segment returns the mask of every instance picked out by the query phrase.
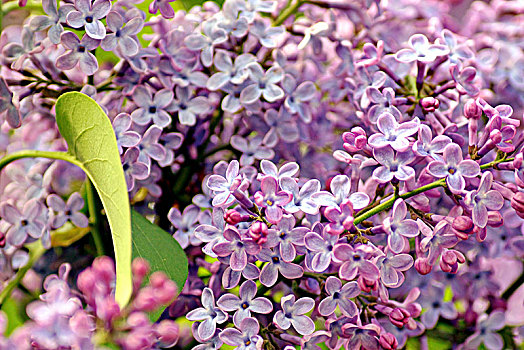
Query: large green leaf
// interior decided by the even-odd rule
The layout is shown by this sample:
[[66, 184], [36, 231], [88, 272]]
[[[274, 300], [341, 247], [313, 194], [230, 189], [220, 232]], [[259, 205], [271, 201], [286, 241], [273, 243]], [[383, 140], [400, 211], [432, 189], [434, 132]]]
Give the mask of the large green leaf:
[[71, 92], [61, 95], [56, 104], [56, 117], [59, 130], [69, 146], [68, 152], [72, 155], [81, 163], [84, 170], [98, 192], [105, 210], [111, 230], [115, 252], [117, 277], [115, 297], [118, 304], [122, 307], [126, 305], [132, 293], [131, 262], [131, 228], [130, 207], [124, 174], [117, 146], [115, 134], [109, 119], [99, 105], [92, 99], [86, 95], [78, 92]]
[[[136, 211], [131, 210], [132, 232], [132, 246], [133, 258], [141, 257], [148, 261], [152, 272], [158, 271], [162, 271], [172, 280], [176, 283], [179, 292], [181, 291], [188, 276], [188, 260], [184, 251], [176, 240], [168, 233], [156, 225], [152, 223]], [[161, 314], [163, 310], [159, 310], [151, 314], [151, 319], [156, 320]]]

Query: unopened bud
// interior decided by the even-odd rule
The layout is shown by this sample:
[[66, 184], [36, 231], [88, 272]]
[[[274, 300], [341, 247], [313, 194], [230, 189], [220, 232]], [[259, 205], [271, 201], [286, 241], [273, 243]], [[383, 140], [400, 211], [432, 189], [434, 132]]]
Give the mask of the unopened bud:
[[474, 233], [474, 224], [471, 218], [466, 216], [459, 216], [453, 220], [452, 226], [452, 230], [458, 238], [462, 239], [463, 240], [467, 240], [469, 235], [473, 233]]
[[433, 112], [437, 109], [438, 109], [440, 104], [439, 100], [433, 97], [425, 97], [421, 99], [420, 103], [423, 109], [427, 112]]
[[389, 333], [383, 333], [380, 335], [379, 342], [383, 349], [392, 350], [397, 349], [398, 345], [398, 342], [396, 338], [393, 334]]
[[409, 312], [401, 308], [396, 307], [398, 308], [393, 309], [389, 315], [390, 322], [399, 328], [403, 328], [405, 324], [409, 323], [410, 314]]
[[427, 259], [425, 258], [417, 258], [414, 264], [415, 268], [420, 274], [425, 275], [431, 272], [432, 268], [432, 266], [428, 264]]
[[258, 221], [257, 221], [253, 223], [249, 229], [248, 233], [251, 238], [259, 245], [264, 244], [267, 240], [267, 235], [269, 230], [267, 226], [264, 222]]
[[464, 108], [464, 113], [465, 117], [469, 119], [470, 118], [477, 119], [481, 117], [482, 115], [482, 111], [481, 107], [477, 104], [475, 100], [471, 99], [465, 103]]
[[236, 210], [234, 209], [228, 209], [224, 215], [224, 218], [227, 223], [231, 225], [235, 225], [241, 222], [248, 221], [249, 221], [249, 216], [247, 215], [243, 215]]

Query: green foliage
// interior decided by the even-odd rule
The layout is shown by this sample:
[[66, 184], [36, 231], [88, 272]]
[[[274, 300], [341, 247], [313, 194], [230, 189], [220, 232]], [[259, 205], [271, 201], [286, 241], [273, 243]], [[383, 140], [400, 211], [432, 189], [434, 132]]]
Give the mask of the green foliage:
[[24, 308], [26, 303], [21, 303], [11, 298], [7, 298], [1, 306], [1, 310], [6, 314], [7, 318], [7, 325], [4, 336], [8, 336], [18, 327], [24, 324], [26, 320], [21, 316], [24, 315], [25, 317], [25, 312]]
[[130, 207], [126, 183], [113, 128], [107, 116], [98, 104], [88, 96], [78, 92], [71, 92], [61, 95], [56, 104], [56, 117], [59, 130], [69, 146], [68, 152], [79, 162], [96, 189], [106, 212], [111, 230], [115, 252], [117, 277], [115, 298], [120, 306], [125, 306], [129, 300], [132, 290], [131, 265], [131, 228]]
[[[145, 259], [149, 262], [152, 272], [157, 271], [163, 271], [172, 280], [176, 283], [179, 293], [183, 287], [188, 276], [188, 260], [184, 251], [176, 240], [168, 233], [156, 225], [149, 221], [140, 214], [133, 210], [131, 213], [132, 229], [132, 242], [133, 258], [140, 257]], [[150, 315], [152, 320], [157, 320], [160, 316], [163, 310], [158, 310]]]

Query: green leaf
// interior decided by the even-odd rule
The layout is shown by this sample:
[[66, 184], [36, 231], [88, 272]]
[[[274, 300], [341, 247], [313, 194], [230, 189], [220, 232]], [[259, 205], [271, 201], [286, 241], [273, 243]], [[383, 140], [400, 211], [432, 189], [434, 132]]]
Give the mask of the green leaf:
[[78, 92], [68, 92], [59, 97], [56, 104], [56, 117], [59, 130], [69, 146], [68, 152], [77, 159], [98, 192], [108, 219], [112, 235], [116, 261], [116, 272], [117, 276], [115, 297], [118, 304], [122, 307], [127, 304], [132, 292], [131, 263], [131, 230], [130, 207], [127, 188], [119, 154], [115, 134], [109, 119], [99, 105], [88, 96]]
[[6, 313], [7, 319], [7, 326], [5, 331], [4, 336], [8, 336], [17, 328], [24, 324], [25, 320], [22, 316], [26, 314], [24, 309], [25, 303], [21, 303], [11, 298], [7, 298], [1, 306], [1, 310]]
[[[181, 291], [188, 276], [188, 260], [184, 251], [176, 240], [168, 233], [156, 225], [152, 223], [136, 211], [131, 210], [132, 232], [132, 238], [133, 258], [141, 257], [148, 261], [152, 272], [157, 271], [162, 271], [172, 280], [176, 283], [179, 292]], [[151, 319], [155, 320], [159, 318], [163, 310], [158, 310], [150, 315]]]

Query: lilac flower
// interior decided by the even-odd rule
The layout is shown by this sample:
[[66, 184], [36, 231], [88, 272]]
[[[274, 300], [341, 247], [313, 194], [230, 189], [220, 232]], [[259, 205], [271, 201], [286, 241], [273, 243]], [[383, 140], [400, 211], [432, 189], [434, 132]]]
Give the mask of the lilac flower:
[[374, 170], [372, 175], [374, 179], [380, 183], [385, 183], [390, 182], [394, 177], [400, 181], [407, 181], [415, 176], [415, 172], [413, 168], [408, 166], [414, 159], [413, 151], [409, 150], [405, 152], [399, 152], [396, 154], [390, 146], [387, 146], [382, 148], [374, 149], [373, 154], [375, 159], [382, 165]]
[[331, 234], [319, 224], [313, 227], [313, 230], [321, 232], [310, 232], [305, 235], [305, 245], [311, 253], [307, 255], [305, 261], [308, 268], [313, 271], [320, 273], [326, 270], [334, 259], [333, 248], [339, 239], [339, 235]]
[[175, 151], [179, 149], [182, 145], [184, 140], [184, 136], [180, 133], [176, 132], [169, 133], [163, 133], [160, 139], [164, 142], [164, 147], [166, 150], [166, 155], [164, 159], [158, 162], [161, 167], [169, 166], [172, 165], [175, 159]]
[[21, 118], [20, 113], [13, 103], [13, 93], [9, 89], [4, 79], [0, 77], [0, 117], [4, 114], [6, 115], [5, 119], [11, 128], [16, 128], [20, 127], [21, 123]]
[[243, 104], [251, 104], [257, 101], [262, 96], [269, 102], [274, 102], [283, 98], [285, 94], [281, 87], [276, 84], [282, 80], [284, 75], [281, 67], [273, 66], [265, 73], [260, 63], [253, 63], [248, 66], [250, 79], [254, 82], [246, 87], [242, 90], [240, 97], [240, 102]]
[[212, 217], [212, 225], [206, 224], [199, 225], [194, 232], [195, 236], [202, 242], [207, 243], [202, 249], [205, 254], [210, 256], [216, 259], [217, 256], [212, 249], [217, 243], [225, 242], [224, 233], [227, 228], [224, 217], [224, 210], [221, 208], [213, 208]]
[[215, 307], [215, 301], [213, 291], [208, 288], [204, 288], [201, 299], [203, 307], [191, 311], [187, 314], [186, 318], [191, 321], [203, 321], [198, 326], [198, 337], [204, 341], [211, 339], [215, 333], [217, 324], [223, 323], [227, 321], [228, 315], [219, 308]]
[[240, 159], [240, 163], [242, 166], [254, 164], [255, 159], [272, 159], [274, 156], [274, 151], [271, 149], [263, 145], [263, 139], [257, 136], [250, 138], [246, 139], [238, 135], [233, 135], [231, 138], [231, 143], [232, 147], [242, 152], [242, 155]]
[[438, 38], [436, 42], [443, 45], [447, 46], [450, 52], [448, 58], [451, 63], [458, 64], [461, 62], [474, 58], [474, 54], [470, 48], [464, 43], [458, 45], [456, 35], [447, 29], [443, 29], [441, 33], [442, 41]]
[[354, 217], [353, 218], [354, 212], [351, 202], [345, 200], [338, 208], [334, 207], [329, 207], [325, 209], [324, 215], [330, 222], [326, 226], [326, 230], [329, 234], [334, 235], [338, 235], [342, 234], [346, 230], [350, 230], [353, 225]]
[[0, 206], [1, 217], [11, 225], [5, 234], [8, 243], [16, 247], [20, 247], [26, 240], [28, 236], [33, 239], [37, 239], [41, 237], [46, 229], [45, 221], [42, 218], [42, 214], [44, 210], [42, 203], [36, 199], [31, 199], [25, 203], [21, 211], [17, 208], [7, 202], [3, 202]]
[[240, 331], [234, 328], [228, 328], [220, 333], [220, 339], [225, 343], [232, 346], [235, 346], [235, 349], [244, 350], [257, 350], [263, 340], [258, 334], [259, 330], [259, 325], [257, 320], [253, 318], [246, 318], [240, 323], [239, 327]]
[[[450, 224], [446, 221], [441, 221], [434, 227], [433, 231], [424, 225], [421, 227], [421, 231], [425, 237], [420, 242], [420, 248], [422, 252], [428, 252], [428, 256], [423, 261], [428, 264], [429, 267], [433, 266], [438, 259], [444, 248], [450, 248], [456, 245], [458, 240], [457, 236], [452, 232]], [[414, 267], [418, 267], [416, 263]]]
[[357, 305], [349, 298], [353, 298], [359, 295], [361, 291], [356, 281], [349, 282], [342, 286], [342, 282], [336, 277], [331, 276], [326, 279], [325, 288], [328, 296], [319, 303], [318, 308], [319, 313], [323, 316], [328, 316], [333, 313], [338, 305], [343, 314], [349, 317], [353, 317], [358, 314]]
[[166, 155], [166, 151], [164, 147], [158, 143], [162, 130], [161, 128], [155, 125], [151, 125], [146, 131], [137, 147], [140, 151], [138, 160], [148, 166], [148, 168], [151, 168], [151, 159], [155, 160], [160, 161], [164, 159]]
[[456, 90], [462, 94], [467, 94], [472, 97], [476, 97], [480, 92], [479, 83], [478, 79], [475, 81], [476, 73], [476, 69], [473, 67], [467, 67], [461, 70], [460, 71], [457, 65], [452, 65], [450, 68], [451, 74], [453, 79], [456, 83]]
[[238, 38], [242, 38], [247, 34], [248, 30], [248, 22], [246, 18], [239, 16], [239, 12], [245, 7], [243, 3], [240, 3], [240, 7], [238, 1], [232, 0], [234, 1], [225, 1], [222, 7], [222, 12], [223, 16], [217, 25], [219, 27], [225, 30], [229, 34], [234, 37]]
[[192, 92], [189, 88], [185, 88], [177, 86], [175, 90], [176, 94], [176, 98], [172, 102], [166, 109], [170, 111], [178, 113], [179, 122], [184, 125], [192, 126], [196, 124], [196, 119], [198, 115], [203, 115], [209, 110], [210, 106], [208, 99], [203, 96], [192, 97]]
[[192, 328], [192, 333], [194, 338], [197, 342], [201, 343], [192, 348], [192, 350], [216, 350], [220, 349], [223, 345], [223, 341], [219, 337], [222, 330], [218, 328], [216, 330], [212, 337], [206, 340], [202, 339], [198, 334], [198, 330], [199, 324], [197, 323], [193, 323]]
[[[266, 24], [263, 20], [259, 19], [255, 19], [250, 28], [250, 33], [258, 39], [261, 45], [267, 48], [275, 48], [277, 45], [277, 38], [284, 33], [284, 29], [282, 26], [274, 27]], [[256, 0], [254, 1], [260, 1]]]
[[182, 214], [176, 207], [171, 208], [168, 214], [168, 218], [171, 223], [176, 229], [173, 236], [178, 242], [182, 248], [186, 248], [190, 245], [188, 244], [197, 245], [201, 243], [194, 234], [194, 232], [197, 226], [197, 222], [200, 211], [200, 209], [193, 205], [189, 205], [184, 209]]
[[477, 176], [480, 172], [480, 166], [474, 160], [463, 160], [462, 151], [459, 145], [452, 143], [445, 147], [443, 155], [443, 161], [435, 160], [428, 164], [427, 171], [433, 176], [440, 178], [446, 177], [446, 183], [452, 192], [460, 192], [464, 190], [465, 186], [465, 181], [464, 176], [469, 178]]
[[9, 43], [3, 48], [2, 53], [6, 60], [12, 61], [11, 68], [18, 71], [22, 70], [23, 66], [27, 59], [28, 59], [36, 53], [43, 51], [43, 46], [39, 45], [35, 46], [35, 33], [28, 27], [26, 26], [22, 28], [21, 39], [21, 44], [14, 42]]
[[[266, 159], [262, 159], [260, 163], [260, 168], [262, 172], [265, 176], [271, 176], [279, 181], [280, 181], [285, 177], [292, 178], [298, 174], [299, 170], [299, 165], [295, 162], [289, 162], [282, 165], [279, 170], [274, 163]], [[257, 176], [262, 177], [262, 173]]]
[[237, 231], [233, 227], [224, 231], [224, 237], [227, 241], [216, 244], [212, 249], [215, 254], [220, 257], [230, 257], [229, 264], [232, 270], [237, 271], [242, 271], [246, 266], [248, 262], [248, 255], [255, 255], [259, 253], [261, 248], [254, 240], [250, 239], [241, 238]]
[[119, 113], [113, 121], [113, 129], [114, 129], [117, 141], [117, 145], [119, 149], [119, 153], [122, 154], [123, 150], [123, 147], [134, 147], [139, 143], [141, 138], [139, 133], [130, 130], [132, 124], [132, 120], [129, 114], [125, 113]]
[[420, 156], [429, 157], [433, 158], [435, 160], [443, 160], [439, 153], [442, 153], [447, 145], [453, 141], [447, 136], [443, 135], [439, 135], [434, 138], [432, 136], [432, 132], [430, 127], [422, 123], [419, 127], [418, 135], [418, 139], [413, 145], [413, 152]]
[[492, 311], [489, 315], [483, 314], [477, 319], [476, 330], [473, 334], [466, 339], [465, 346], [466, 349], [478, 349], [482, 343], [490, 350], [500, 350], [503, 348], [504, 344], [503, 338], [496, 332], [504, 327], [505, 323], [505, 316], [503, 312], [499, 311]]
[[84, 35], [81, 41], [78, 38], [73, 32], [64, 32], [61, 36], [61, 41], [68, 51], [57, 58], [56, 63], [56, 67], [59, 69], [66, 70], [73, 69], [78, 64], [80, 65], [80, 69], [87, 75], [93, 75], [98, 69], [98, 63], [96, 58], [90, 51], [98, 47], [100, 41], [92, 38], [86, 35]]
[[209, 177], [207, 181], [206, 186], [210, 189], [215, 192], [215, 195], [212, 202], [213, 206], [217, 206], [226, 207], [230, 205], [235, 200], [233, 196], [231, 196], [234, 191], [238, 189], [241, 183], [241, 177], [239, 174], [239, 162], [236, 160], [232, 160], [228, 166], [225, 175], [225, 179], [223, 176], [214, 174]]
[[330, 185], [331, 193], [324, 191], [320, 191], [312, 194], [311, 198], [316, 205], [325, 206], [340, 209], [340, 206], [344, 203], [350, 202], [353, 209], [359, 210], [365, 207], [369, 204], [370, 200], [369, 196], [367, 194], [360, 192], [351, 193], [351, 183], [349, 179], [346, 175], [337, 175], [331, 180]]
[[457, 312], [452, 302], [444, 302], [444, 288], [436, 285], [430, 285], [424, 294], [422, 292], [419, 302], [425, 310], [421, 316], [421, 321], [428, 330], [434, 328], [440, 316], [451, 320], [457, 318]]
[[273, 309], [273, 305], [267, 298], [261, 297], [255, 298], [257, 291], [256, 283], [250, 280], [246, 280], [240, 287], [238, 296], [229, 293], [223, 295], [218, 299], [217, 304], [222, 310], [229, 312], [235, 311], [233, 318], [234, 323], [238, 326], [242, 324], [244, 320], [251, 317], [251, 312], [263, 314], [269, 314]]
[[364, 55], [355, 63], [359, 66], [368, 67], [378, 64], [382, 58], [384, 49], [384, 42], [381, 40], [379, 40], [376, 45], [376, 46], [371, 43], [365, 43], [362, 49]]
[[225, 30], [216, 26], [218, 20], [214, 19], [203, 21], [202, 26], [202, 34], [196, 33], [187, 36], [184, 41], [188, 49], [195, 51], [201, 51], [201, 62], [206, 67], [210, 67], [213, 62], [213, 54], [214, 46], [222, 43], [227, 40], [227, 34]]
[[416, 237], [419, 232], [418, 224], [413, 220], [409, 219], [405, 219], [407, 212], [407, 206], [403, 199], [398, 198], [395, 202], [392, 211], [392, 215], [384, 220], [383, 226], [388, 236], [388, 247], [395, 253], [399, 253], [404, 249], [405, 241], [405, 237], [409, 238]]
[[178, 85], [177, 87], [186, 88], [191, 84], [197, 87], [205, 87], [208, 79], [208, 76], [201, 71], [195, 69], [196, 63], [185, 62], [181, 65], [182, 67], [177, 66], [170, 60], [161, 60], [159, 64], [159, 69], [163, 74], [159, 77], [165, 86]]
[[394, 288], [401, 285], [404, 281], [404, 275], [401, 271], [406, 271], [410, 269], [413, 265], [413, 257], [408, 254], [395, 254], [388, 253], [388, 255], [380, 256], [377, 260], [376, 264], [379, 269], [380, 273], [380, 277], [383, 284], [387, 287]]
[[65, 22], [68, 13], [74, 10], [74, 6], [69, 4], [62, 4], [58, 10], [57, 7], [57, 0], [43, 0], [42, 5], [43, 9], [47, 16], [43, 15], [33, 17], [29, 23], [29, 27], [34, 33], [49, 28], [47, 35], [52, 43], [56, 45], [60, 43], [60, 36], [64, 29], [61, 23]]
[[376, 265], [369, 261], [371, 255], [366, 246], [358, 246], [354, 249], [350, 244], [343, 243], [341, 244], [337, 244], [334, 248], [334, 256], [339, 260], [344, 262], [339, 271], [339, 275], [341, 279], [350, 280], [354, 279], [359, 274], [368, 280], [373, 281], [377, 280], [379, 276], [379, 271]]
[[210, 77], [206, 85], [208, 89], [214, 91], [220, 89], [228, 83], [237, 84], [241, 84], [248, 78], [249, 74], [248, 65], [256, 61], [256, 57], [253, 55], [248, 53], [239, 55], [235, 59], [234, 64], [229, 54], [223, 50], [218, 50], [214, 60], [214, 65], [219, 71]]
[[248, 0], [244, 3], [242, 3], [241, 12], [241, 16], [247, 19], [250, 24], [254, 19], [257, 12], [270, 13], [274, 12], [277, 7], [277, 1], [259, 0]]
[[488, 220], [488, 210], [498, 210], [502, 208], [504, 204], [504, 199], [500, 192], [494, 190], [490, 190], [493, 182], [493, 176], [491, 172], [487, 171], [482, 175], [478, 189], [468, 192], [465, 199], [465, 203], [470, 207], [472, 207], [472, 217], [473, 221], [478, 227], [482, 228], [486, 227]]
[[167, 111], [168, 107], [171, 103], [174, 96], [172, 91], [168, 89], [163, 89], [155, 93], [153, 98], [151, 91], [145, 86], [141, 85], [135, 88], [133, 95], [133, 101], [139, 108], [134, 110], [131, 115], [132, 121], [138, 125], [148, 125], [152, 119], [154, 124], [161, 128], [167, 127], [171, 122], [171, 118]]
[[92, 4], [90, 0], [75, 0], [75, 6], [76, 10], [70, 11], [67, 15], [67, 22], [71, 27], [76, 28], [84, 27], [87, 35], [88, 36], [93, 39], [103, 39], [106, 35], [106, 30], [103, 23], [100, 20], [108, 14], [111, 8], [111, 2], [108, 0], [95, 0]]
[[319, 207], [313, 200], [312, 195], [320, 191], [320, 182], [316, 179], [312, 179], [308, 181], [299, 189], [298, 183], [290, 177], [285, 176], [281, 178], [280, 185], [283, 190], [292, 194], [292, 200], [283, 207], [288, 213], [294, 213], [301, 211], [307, 214], [314, 215], [318, 213]]
[[375, 104], [369, 109], [368, 118], [371, 123], [376, 123], [379, 117], [386, 113], [394, 117], [395, 121], [400, 121], [402, 117], [401, 113], [395, 105], [399, 100], [395, 98], [395, 91], [391, 88], [384, 88], [382, 93], [375, 87], [372, 86], [365, 89], [366, 93], [370, 101]]
[[360, 348], [370, 350], [379, 348], [378, 336], [380, 333], [380, 328], [373, 324], [368, 324], [364, 326], [357, 326], [349, 323], [342, 326], [343, 336], [345, 338], [350, 338], [346, 344], [345, 349], [358, 349]]
[[87, 217], [79, 211], [84, 207], [84, 200], [78, 192], [73, 192], [65, 204], [63, 199], [55, 194], [48, 195], [46, 202], [49, 208], [57, 212], [53, 217], [51, 225], [55, 229], [63, 226], [69, 219], [75, 226], [84, 228], [88, 226], [89, 223]]
[[261, 180], [261, 191], [255, 192], [255, 202], [260, 207], [265, 208], [265, 213], [268, 221], [272, 223], [277, 224], [282, 219], [283, 213], [282, 207], [289, 203], [291, 200], [292, 195], [288, 192], [284, 191], [278, 191], [278, 184], [275, 178], [268, 176]]
[[288, 279], [294, 279], [302, 277], [303, 273], [303, 268], [296, 264], [283, 261], [278, 250], [271, 250], [264, 247], [257, 256], [260, 261], [267, 262], [262, 269], [260, 275], [260, 282], [265, 286], [270, 287], [274, 285], [278, 277], [278, 272]]
[[295, 227], [295, 219], [293, 215], [285, 214], [277, 225], [272, 227], [269, 231], [267, 237], [266, 247], [271, 248], [278, 247], [283, 261], [288, 262], [292, 262], [296, 256], [296, 246], [304, 246], [304, 239], [305, 235], [308, 231], [308, 228], [304, 227]]
[[315, 304], [314, 300], [308, 297], [301, 298], [295, 302], [295, 296], [291, 294], [281, 298], [281, 304], [282, 310], [276, 311], [273, 321], [278, 327], [284, 330], [289, 329], [292, 325], [298, 333], [302, 335], [307, 335], [312, 334], [315, 330], [315, 325], [311, 318], [304, 315], [314, 308]]
[[127, 185], [128, 191], [132, 191], [135, 187], [135, 180], [145, 180], [149, 175], [149, 169], [147, 165], [137, 160], [139, 159], [140, 152], [137, 148], [133, 147], [127, 150], [123, 156], [122, 160], [122, 164]]
[[410, 37], [409, 42], [410, 48], [402, 49], [397, 52], [395, 56], [396, 59], [401, 62], [409, 63], [414, 61], [418, 61], [424, 63], [430, 63], [434, 61], [437, 57], [446, 55], [449, 53], [449, 49], [443, 45], [434, 44], [430, 44], [426, 36], [422, 34], [415, 34]]
[[383, 112], [377, 120], [377, 127], [381, 133], [376, 133], [370, 136], [368, 140], [369, 145], [375, 148], [380, 148], [389, 145], [395, 150], [401, 152], [408, 150], [410, 145], [408, 137], [416, 133], [419, 128], [419, 121], [417, 117], [412, 121], [399, 124], [393, 115], [387, 112]]
[[282, 81], [282, 86], [286, 94], [286, 98], [284, 102], [284, 105], [291, 114], [298, 114], [303, 121], [307, 123], [311, 122], [311, 112], [306, 102], [310, 101], [314, 98], [316, 91], [315, 85], [310, 81], [306, 81], [297, 86], [296, 80], [291, 74], [286, 74]]
[[[264, 120], [270, 129], [264, 138], [264, 140], [271, 139], [279, 139], [284, 142], [289, 143], [294, 143], [298, 141], [300, 136], [297, 124], [295, 120], [282, 108], [278, 112], [274, 109], [269, 109], [265, 112], [264, 116]], [[274, 141], [278, 143], [278, 140]]]
[[175, 16], [175, 12], [173, 8], [170, 3], [176, 1], [174, 0], [153, 0], [150, 4], [148, 9], [150, 14], [156, 14], [159, 9], [162, 16], [163, 17], [167, 19], [173, 18]]
[[134, 36], [140, 32], [143, 26], [144, 22], [142, 18], [136, 17], [132, 19], [124, 25], [124, 19], [117, 11], [111, 11], [107, 16], [107, 26], [113, 32], [106, 35], [101, 43], [102, 50], [111, 51], [118, 47], [121, 53], [125, 56], [135, 56], [139, 51], [139, 46]]

